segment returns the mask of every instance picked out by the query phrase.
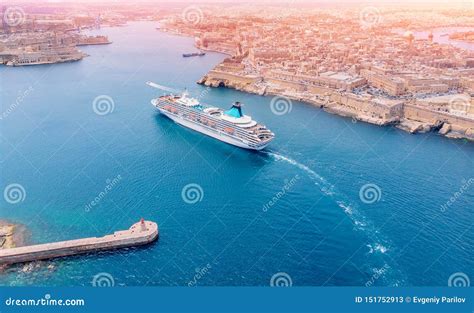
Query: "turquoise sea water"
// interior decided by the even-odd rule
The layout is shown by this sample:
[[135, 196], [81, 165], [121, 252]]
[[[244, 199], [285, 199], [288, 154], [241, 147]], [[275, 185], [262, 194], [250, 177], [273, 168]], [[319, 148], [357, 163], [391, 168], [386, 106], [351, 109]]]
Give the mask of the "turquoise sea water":
[[[271, 98], [251, 95], [228, 89], [207, 89], [194, 83], [226, 56], [210, 52], [204, 57], [182, 59], [181, 53], [193, 50], [193, 39], [157, 32], [152, 23], [134, 23], [126, 27], [101, 29], [114, 43], [110, 45], [82, 47], [90, 56], [80, 62], [32, 67], [0, 68], [1, 132], [1, 189], [15, 183], [23, 186], [25, 199], [17, 203], [0, 198], [0, 218], [23, 224], [28, 228], [30, 244], [102, 235], [128, 227], [142, 217], [159, 222], [160, 238], [156, 244], [145, 247], [42, 262], [31, 268], [13, 266], [0, 274], [0, 285], [89, 286], [98, 273], [110, 273], [116, 286], [159, 285], [246, 285], [268, 286], [275, 273], [297, 285], [361, 285], [446, 286], [451, 275], [460, 271], [474, 279], [473, 261], [474, 182], [474, 144], [430, 134], [411, 135], [391, 127], [383, 128], [328, 114], [312, 106], [294, 101], [290, 113], [276, 116], [270, 109]], [[149, 80], [178, 89], [187, 87], [204, 101], [225, 108], [238, 99], [245, 104], [244, 111], [276, 132], [276, 138], [265, 151], [255, 152], [238, 149], [179, 126], [157, 113], [149, 101], [160, 93], [143, 84]], [[93, 100], [102, 95], [110, 97], [114, 104], [110, 114], [98, 115], [93, 110]], [[183, 188], [190, 184], [197, 184], [198, 202], [183, 201]], [[361, 200], [360, 191], [367, 183], [375, 193], [375, 203]]]

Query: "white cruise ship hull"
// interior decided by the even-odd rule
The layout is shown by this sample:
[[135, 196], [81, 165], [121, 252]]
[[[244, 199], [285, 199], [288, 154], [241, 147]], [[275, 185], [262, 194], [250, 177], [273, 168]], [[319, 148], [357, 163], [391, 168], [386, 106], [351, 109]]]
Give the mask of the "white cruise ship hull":
[[169, 118], [178, 124], [206, 135], [219, 140], [226, 143], [242, 148], [253, 150], [261, 150], [265, 148], [267, 144], [256, 147], [249, 146], [249, 145], [242, 141], [229, 136], [225, 133], [214, 130], [200, 125], [201, 124], [194, 123], [183, 118], [170, 113], [165, 110], [158, 108], [161, 113]]

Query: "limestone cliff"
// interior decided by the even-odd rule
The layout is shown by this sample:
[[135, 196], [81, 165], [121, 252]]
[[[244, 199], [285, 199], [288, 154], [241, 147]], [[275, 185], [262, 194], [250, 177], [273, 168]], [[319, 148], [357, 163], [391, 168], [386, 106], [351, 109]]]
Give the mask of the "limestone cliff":
[[319, 86], [309, 86], [281, 80], [267, 78], [254, 75], [242, 74], [226, 62], [220, 64], [196, 83], [211, 87], [225, 87], [260, 95], [272, 95], [285, 97], [292, 100], [303, 101], [320, 107], [330, 113], [348, 117], [361, 121], [382, 126], [387, 125], [395, 125], [399, 128], [411, 133], [419, 133], [435, 131], [442, 135], [452, 138], [462, 138], [474, 140], [474, 119], [470, 117], [457, 116], [445, 112], [441, 112], [401, 100], [392, 100], [370, 96], [361, 96], [346, 92]]

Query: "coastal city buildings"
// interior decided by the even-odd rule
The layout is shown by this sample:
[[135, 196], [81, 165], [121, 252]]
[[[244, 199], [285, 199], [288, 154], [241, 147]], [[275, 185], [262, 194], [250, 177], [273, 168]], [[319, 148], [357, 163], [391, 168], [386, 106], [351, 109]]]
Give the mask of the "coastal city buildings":
[[36, 64], [55, 63], [78, 60], [82, 59], [86, 55], [75, 47], [75, 41], [73, 37], [66, 34], [60, 34], [52, 32], [44, 33], [21, 33], [14, 36], [9, 36], [5, 41], [0, 44], [0, 63], [12, 66], [16, 66]]
[[[320, 105], [329, 111], [380, 125], [393, 124], [412, 132], [436, 130], [450, 136], [474, 139], [474, 120], [472, 96], [474, 92], [474, 53], [472, 49], [465, 49], [435, 41], [433, 31], [443, 27], [474, 27], [474, 17], [472, 13], [447, 14], [444, 7], [431, 12], [378, 7], [363, 7], [339, 10], [314, 8], [298, 9], [284, 7], [244, 9], [238, 7], [213, 9], [205, 7], [199, 15], [199, 20], [190, 20], [181, 15], [171, 16], [161, 21], [161, 29], [195, 37], [197, 48], [222, 52], [231, 55], [198, 82], [213, 87], [224, 86], [260, 94], [275, 94]], [[457, 33], [449, 38], [462, 39], [467, 46], [473, 32]]]
[[371, 6], [353, 5], [346, 8], [311, 5], [296, 7], [286, 4], [270, 6], [209, 5], [180, 7], [152, 6], [116, 3], [106, 7], [102, 5], [78, 5], [74, 7], [50, 4], [45, 13], [21, 7], [0, 6], [4, 18], [0, 26], [0, 64], [12, 66], [30, 65], [80, 60], [86, 56], [78, 47], [91, 44], [109, 44], [108, 37], [86, 35], [88, 29], [122, 26], [129, 21], [145, 20], [156, 21], [158, 30], [194, 37], [196, 48], [224, 53], [230, 55], [197, 82], [208, 86], [233, 88], [263, 95], [278, 95], [311, 103], [324, 108], [328, 111], [379, 125], [394, 124], [403, 129], [413, 132], [434, 130], [451, 137], [473, 139], [474, 127], [473, 101], [474, 87], [474, 49], [472, 43], [473, 13], [461, 6], [433, 7], [428, 11], [423, 6], [401, 9], [391, 6]]
[[92, 36], [85, 34], [83, 30], [97, 29], [103, 26], [120, 26], [125, 23], [126, 17], [117, 13], [101, 14], [102, 10], [96, 11], [92, 8], [85, 13], [77, 12], [72, 7], [56, 8], [44, 8], [45, 11], [51, 11], [51, 13], [38, 13], [36, 8], [31, 8], [31, 13], [28, 7], [0, 5], [0, 13], [3, 18], [0, 24], [0, 63], [9, 66], [18, 66], [57, 63], [82, 60], [87, 55], [76, 47], [88, 45], [110, 44], [108, 38], [104, 36]]
[[0, 36], [0, 64], [15, 66], [39, 64], [56, 63], [79, 60], [87, 55], [80, 51], [77, 46], [93, 44], [106, 44], [110, 43], [106, 37], [100, 36], [92, 36], [82, 35], [75, 26], [72, 19], [61, 19], [29, 20], [25, 18], [25, 22], [15, 26], [11, 26], [4, 21], [2, 25]]

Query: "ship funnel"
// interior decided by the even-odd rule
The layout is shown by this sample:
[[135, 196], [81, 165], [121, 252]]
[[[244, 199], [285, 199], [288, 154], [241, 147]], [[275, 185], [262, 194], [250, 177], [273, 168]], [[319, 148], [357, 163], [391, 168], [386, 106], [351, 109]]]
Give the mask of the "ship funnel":
[[232, 117], [237, 118], [243, 117], [244, 116], [242, 110], [242, 104], [239, 102], [235, 102], [229, 110], [225, 111], [225, 114]]

